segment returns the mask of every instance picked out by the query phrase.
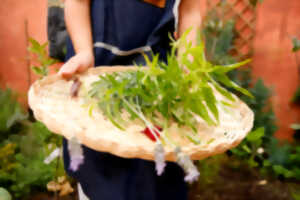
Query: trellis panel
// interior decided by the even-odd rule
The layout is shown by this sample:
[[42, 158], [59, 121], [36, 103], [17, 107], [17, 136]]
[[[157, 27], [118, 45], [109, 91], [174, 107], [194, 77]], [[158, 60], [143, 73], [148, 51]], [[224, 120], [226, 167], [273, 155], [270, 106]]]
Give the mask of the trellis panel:
[[232, 53], [238, 56], [242, 59], [251, 57], [253, 54], [253, 41], [255, 37], [256, 17], [256, 12], [255, 5], [251, 4], [250, 0], [207, 0], [207, 5], [208, 11], [212, 9], [218, 9], [222, 14], [225, 19], [233, 19], [236, 24], [236, 30], [237, 34], [234, 42], [235, 46]]

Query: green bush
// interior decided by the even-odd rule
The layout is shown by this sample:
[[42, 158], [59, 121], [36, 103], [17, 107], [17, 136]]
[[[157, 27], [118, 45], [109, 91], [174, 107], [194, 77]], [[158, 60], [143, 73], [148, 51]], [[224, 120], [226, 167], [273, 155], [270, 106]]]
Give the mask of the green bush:
[[[250, 68], [234, 70], [230, 75], [235, 82], [245, 88], [252, 93], [255, 98], [252, 99], [244, 96], [240, 96], [241, 99], [248, 104], [255, 114], [255, 118], [253, 131], [246, 137], [238, 147], [229, 151], [229, 155], [233, 154], [234, 158], [239, 160], [243, 163], [247, 163], [250, 167], [254, 167], [258, 169], [264, 174], [273, 175], [280, 178], [287, 178], [300, 180], [300, 148], [298, 143], [296, 142], [292, 144], [280, 141], [274, 137], [274, 134], [277, 129], [275, 116], [270, 102], [270, 98], [272, 95], [272, 91], [264, 85], [263, 80], [254, 81], [251, 76], [251, 70]], [[233, 20], [224, 20], [218, 9], [212, 9], [209, 13], [204, 24], [204, 29], [203, 34], [205, 38], [206, 46], [207, 58], [215, 64], [231, 64], [239, 61], [239, 58], [232, 56], [231, 51], [234, 47], [235, 29], [235, 24]], [[293, 40], [294, 44], [294, 51], [299, 50], [299, 41]]]
[[1, 123], [0, 130], [0, 185], [8, 190], [14, 198], [19, 198], [28, 195], [31, 191], [38, 190], [46, 190], [46, 185], [49, 181], [53, 180], [56, 175], [56, 163], [54, 162], [48, 165], [44, 163], [45, 158], [53, 151], [60, 142], [60, 139], [52, 134], [44, 125], [38, 122], [32, 122], [28, 120], [28, 114], [23, 111], [20, 105], [16, 100], [16, 98], [9, 89], [4, 90], [0, 90], [0, 106], [1, 104], [0, 119]]

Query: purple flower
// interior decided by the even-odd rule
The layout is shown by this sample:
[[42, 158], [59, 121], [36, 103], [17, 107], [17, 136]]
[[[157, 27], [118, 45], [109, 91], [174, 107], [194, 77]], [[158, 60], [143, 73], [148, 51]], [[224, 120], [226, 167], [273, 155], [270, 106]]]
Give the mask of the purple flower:
[[166, 165], [165, 160], [165, 152], [163, 147], [161, 143], [159, 142], [158, 142], [155, 147], [154, 154], [155, 152], [155, 160], [157, 175], [160, 176], [163, 172]]
[[181, 150], [180, 147], [176, 147], [174, 151], [176, 155], [177, 160], [176, 161], [178, 165], [182, 167], [186, 174], [185, 179], [183, 179], [187, 182], [191, 183], [197, 180], [200, 174], [193, 162], [188, 155], [184, 154]]
[[68, 146], [68, 148], [70, 156], [70, 169], [73, 171], [77, 171], [79, 167], [84, 161], [83, 149], [82, 149], [81, 145], [76, 137], [72, 137], [69, 141]]
[[194, 167], [190, 169], [188, 173], [185, 177], [184, 180], [187, 182], [192, 183], [197, 180], [200, 174], [196, 167], [194, 165]]

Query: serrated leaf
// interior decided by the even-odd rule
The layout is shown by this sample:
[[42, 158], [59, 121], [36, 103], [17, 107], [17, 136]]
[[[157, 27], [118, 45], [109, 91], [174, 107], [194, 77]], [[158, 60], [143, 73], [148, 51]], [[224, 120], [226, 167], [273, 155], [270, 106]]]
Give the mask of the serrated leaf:
[[213, 91], [210, 86], [209, 86], [202, 88], [204, 100], [209, 109], [212, 113], [217, 121], [219, 121], [219, 112], [217, 106], [216, 107], [217, 101], [214, 94], [213, 95]]
[[218, 83], [214, 82], [213, 83], [213, 84], [217, 91], [229, 100], [233, 101], [234, 103], [235, 99], [232, 94], [225, 89], [226, 88], [221, 87]]
[[213, 68], [213, 72], [220, 74], [228, 73], [228, 72], [238, 68], [245, 65], [246, 64], [252, 61], [249, 59], [246, 60], [238, 63], [233, 64], [220, 66], [218, 65]]
[[216, 77], [218, 81], [219, 81], [224, 84], [224, 85], [228, 87], [233, 88], [238, 91], [245, 95], [250, 96], [248, 97], [254, 98], [252, 94], [247, 90], [241, 87], [234, 82], [229, 79], [225, 74], [215, 74]]
[[196, 102], [197, 105], [194, 105], [198, 108], [195, 110], [196, 114], [197, 114], [210, 125], [215, 125], [215, 124], [214, 120], [210, 117], [206, 107], [201, 101]]
[[121, 130], [125, 130], [126, 129], [115, 120], [115, 115], [114, 117], [111, 110], [111, 106], [109, 104], [106, 108], [106, 112], [107, 116], [112, 123], [113, 124], [118, 128]]

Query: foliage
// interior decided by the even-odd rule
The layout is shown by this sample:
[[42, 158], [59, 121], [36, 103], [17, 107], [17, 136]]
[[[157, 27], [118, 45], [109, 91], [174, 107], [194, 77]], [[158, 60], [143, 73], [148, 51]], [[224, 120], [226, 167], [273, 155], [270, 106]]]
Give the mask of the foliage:
[[[265, 86], [263, 80], [258, 79], [255, 83], [251, 76], [251, 70], [248, 68], [244, 68], [242, 69], [234, 70], [229, 73], [230, 78], [235, 82], [242, 87], [246, 88], [255, 98], [247, 98], [244, 96], [240, 96], [241, 99], [248, 104], [255, 114], [254, 130], [260, 127], [265, 127], [265, 135], [271, 138], [277, 128], [275, 124], [275, 116], [270, 103], [269, 100], [272, 94], [271, 90]], [[204, 24], [203, 32], [205, 37], [206, 49], [207, 58], [214, 64], [221, 65], [231, 64], [237, 62], [237, 58], [231, 55], [231, 51], [234, 46], [235, 30], [234, 21], [230, 20], [223, 20], [220, 16], [216, 10], [211, 10], [208, 15]], [[219, 46], [219, 48], [213, 47], [215, 46]]]
[[48, 166], [43, 162], [46, 157], [60, 142], [44, 125], [38, 122], [33, 122], [29, 121], [25, 113], [17, 102], [15, 97], [10, 90], [0, 90], [0, 103], [2, 110], [0, 113], [1, 120], [6, 126], [2, 126], [0, 133], [0, 185], [8, 190], [14, 198], [19, 198], [28, 195], [33, 190], [44, 190], [48, 182], [54, 179], [56, 172], [56, 163], [52, 163]]
[[[162, 173], [164, 166], [164, 152], [163, 145], [170, 144], [174, 149], [178, 164], [184, 169], [187, 174], [185, 180], [194, 181], [199, 174], [189, 157], [181, 152], [178, 142], [169, 136], [168, 132], [171, 125], [175, 123], [179, 127], [183, 126], [187, 128], [179, 130], [182, 136], [197, 145], [200, 144], [200, 138], [196, 133], [197, 129], [195, 125], [200, 118], [204, 120], [208, 125], [217, 125], [219, 122], [219, 110], [218, 106], [222, 105], [230, 107], [232, 102], [237, 101], [232, 94], [222, 87], [222, 85], [237, 91], [248, 96], [252, 97], [251, 93], [229, 79], [227, 73], [249, 62], [248, 60], [239, 63], [227, 65], [214, 65], [206, 60], [203, 42], [201, 40], [198, 45], [194, 45], [186, 39], [190, 31], [186, 31], [177, 41], [173, 41], [171, 51], [167, 57], [167, 62], [159, 61], [159, 55], [153, 55], [152, 60], [145, 55], [147, 69], [140, 68], [137, 70], [121, 72], [117, 72], [110, 74], [100, 75], [98, 81], [92, 83], [92, 87], [89, 92], [89, 97], [96, 102], [98, 106], [113, 124], [120, 129], [124, 129], [126, 122], [138, 119], [149, 129], [157, 142], [155, 154], [156, 167], [158, 174]], [[215, 97], [214, 89], [225, 98], [221, 101]], [[124, 110], [128, 113], [130, 117], [124, 118], [123, 114]], [[183, 50], [177, 54], [178, 49]]]
[[[231, 93], [220, 86], [219, 82], [226, 86], [251, 97], [252, 96], [249, 92], [230, 80], [227, 75], [228, 72], [237, 68], [247, 63], [249, 61], [228, 65], [213, 65], [206, 60], [205, 56], [203, 43], [194, 47], [186, 41], [187, 32], [182, 38], [173, 43], [172, 53], [168, 55], [167, 64], [158, 60], [158, 55], [154, 56], [153, 62], [145, 56], [149, 70], [141, 70], [129, 72], [121, 72], [100, 76], [100, 80], [94, 83], [90, 92], [91, 96], [96, 99], [100, 108], [116, 126], [122, 129], [122, 122], [125, 120], [120, 117], [123, 109], [132, 115], [130, 118], [140, 118], [143, 122], [143, 116], [147, 119], [152, 123], [158, 125], [166, 130], [170, 125], [171, 121], [179, 124], [179, 126], [187, 126], [194, 130], [195, 119], [195, 115], [201, 118], [211, 125], [217, 124], [219, 119], [217, 105], [218, 103], [223, 104], [215, 98], [212, 87], [213, 87], [229, 101], [227, 104], [231, 101], [235, 101]], [[182, 55], [178, 57], [175, 52], [180, 45], [186, 50]], [[163, 117], [158, 121], [157, 114]], [[213, 113], [214, 118], [207, 113]], [[143, 115], [139, 117], [139, 111]], [[190, 55], [193, 59], [189, 59]], [[146, 127], [149, 124], [145, 123]]]
[[238, 148], [235, 148], [230, 151], [238, 158], [243, 160], [249, 164], [249, 166], [254, 167], [258, 167], [259, 165], [259, 163], [257, 163], [257, 158], [261, 159], [262, 157], [262, 153], [259, 152], [260, 149], [263, 142], [262, 138], [264, 135], [264, 131], [266, 130], [262, 127], [259, 128], [249, 133], [239, 146]]
[[233, 63], [237, 62], [237, 59], [230, 55], [230, 51], [234, 48], [233, 42], [235, 35], [235, 22], [232, 20], [226, 21], [220, 20], [220, 16], [216, 10], [211, 10], [207, 15], [206, 20], [204, 23], [203, 35], [204, 33], [206, 51], [207, 59], [214, 64], [224, 65]]
[[[1, 91], [0, 94], [0, 108], [1, 106], [0, 115], [0, 133], [4, 133], [8, 131], [14, 124], [27, 118], [26, 114], [22, 112], [21, 107], [16, 100], [15, 96], [10, 89], [6, 89], [5, 91]], [[3, 139], [3, 134], [0, 135], [0, 140]]]
[[300, 40], [298, 38], [294, 37], [292, 39], [293, 48], [292, 51], [295, 52], [299, 51], [300, 49]]
[[[231, 150], [228, 154], [233, 154], [235, 158], [247, 163], [251, 167], [259, 168], [262, 173], [272, 174], [278, 177], [300, 179], [299, 175], [300, 169], [299, 165], [300, 155], [298, 144], [280, 143], [276, 138], [272, 137], [277, 129], [275, 122], [275, 116], [270, 103], [269, 100], [272, 94], [271, 90], [265, 86], [262, 80], [258, 80], [254, 83], [251, 77], [251, 69], [244, 69], [242, 70], [235, 70], [230, 73], [230, 76], [235, 82], [248, 90], [253, 94], [254, 98], [245, 98], [242, 95], [240, 98], [249, 105], [255, 114], [254, 128], [237, 148]], [[204, 32], [206, 44], [206, 51], [211, 62], [215, 64], [229, 64], [235, 62], [238, 59], [231, 55], [231, 49], [233, 48], [235, 35], [234, 21], [230, 20], [225, 20], [219, 16], [217, 10], [212, 10], [209, 14], [204, 24]], [[294, 47], [294, 51], [298, 50], [300, 45], [299, 41], [294, 38], [293, 41]]]
[[257, 6], [257, 3], [262, 3], [264, 1], [262, 0], [250, 0], [250, 2], [254, 7]]
[[298, 87], [292, 99], [293, 104], [294, 103], [298, 103], [299, 105], [300, 101], [300, 87]]
[[[299, 72], [300, 69], [297, 53], [300, 49], [300, 41], [297, 37], [293, 37], [292, 40], [293, 48], [292, 50], [295, 54], [296, 61], [298, 69]], [[298, 87], [292, 99], [292, 102], [298, 104], [300, 103], [300, 87]]]
[[242, 97], [240, 98], [244, 101], [245, 101], [254, 112], [255, 115], [254, 128], [263, 127], [264, 127], [265, 131], [264, 139], [266, 143], [267, 142], [273, 137], [273, 135], [277, 129], [277, 127], [275, 123], [276, 118], [275, 117], [274, 110], [273, 112], [271, 101], [270, 103], [270, 98], [272, 94], [271, 90], [265, 86], [263, 80], [259, 79], [250, 89], [249, 87], [249, 91], [252, 92], [255, 98], [255, 101], [250, 99], [246, 99]]
[[29, 41], [31, 45], [28, 49], [30, 52], [34, 53], [37, 57], [37, 61], [39, 64], [39, 66], [32, 66], [32, 70], [38, 75], [44, 77], [42, 76], [47, 76], [49, 71], [48, 67], [56, 63], [58, 61], [54, 59], [53, 59], [48, 56], [47, 48], [48, 42], [41, 44], [32, 38], [30, 38]]
[[201, 179], [200, 184], [201, 182], [201, 187], [205, 187], [210, 184], [214, 183], [214, 182], [218, 177], [220, 170], [224, 161], [224, 155], [215, 155], [217, 156], [210, 157], [200, 161], [199, 160], [197, 165], [199, 169], [199, 170], [201, 173]]
[[293, 199], [294, 200], [300, 200], [300, 192], [298, 191], [293, 191], [291, 192]]

